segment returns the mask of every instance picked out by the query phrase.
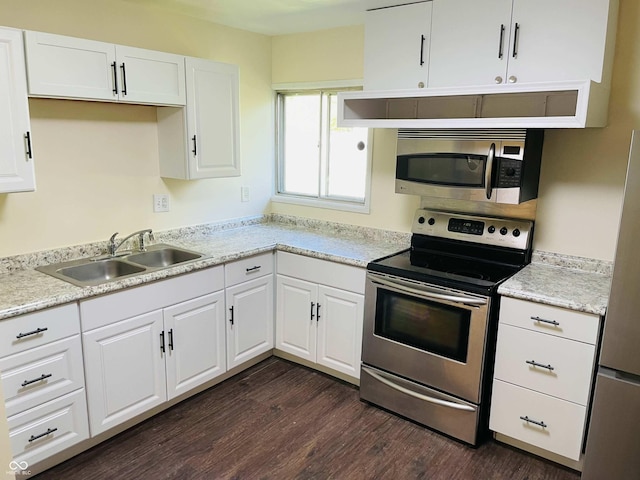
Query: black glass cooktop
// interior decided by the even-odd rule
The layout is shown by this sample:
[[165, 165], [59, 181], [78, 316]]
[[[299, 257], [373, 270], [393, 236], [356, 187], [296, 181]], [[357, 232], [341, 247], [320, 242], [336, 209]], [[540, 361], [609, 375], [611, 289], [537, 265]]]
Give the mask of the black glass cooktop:
[[478, 293], [493, 293], [500, 283], [514, 274], [523, 267], [519, 266], [507, 265], [475, 258], [468, 258], [442, 253], [427, 255], [406, 250], [368, 263], [368, 270], [397, 276]]

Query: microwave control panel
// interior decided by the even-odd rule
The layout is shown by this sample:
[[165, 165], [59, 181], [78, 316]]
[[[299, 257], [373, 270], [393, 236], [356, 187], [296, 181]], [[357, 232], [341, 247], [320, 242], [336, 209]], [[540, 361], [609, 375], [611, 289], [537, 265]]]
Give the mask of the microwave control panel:
[[503, 188], [520, 187], [522, 174], [522, 161], [518, 160], [501, 157], [499, 161], [496, 183], [496, 188]]

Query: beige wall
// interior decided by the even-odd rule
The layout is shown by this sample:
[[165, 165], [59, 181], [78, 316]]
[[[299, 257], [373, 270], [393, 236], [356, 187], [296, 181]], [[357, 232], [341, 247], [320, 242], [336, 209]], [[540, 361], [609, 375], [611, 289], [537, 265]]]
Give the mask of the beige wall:
[[[159, 177], [155, 107], [43, 99], [30, 99], [30, 106], [37, 189], [36, 193], [0, 194], [0, 256], [4, 256], [106, 239], [115, 231], [125, 234], [138, 229], [150, 227], [158, 230], [259, 214], [267, 211], [273, 182], [273, 136], [271, 128], [273, 113], [271, 86], [271, 41], [269, 37], [220, 26], [122, 0], [29, 0], [0, 0], [0, 25], [62, 34], [182, 54], [238, 64], [240, 68], [241, 135], [242, 177], [191, 181], [166, 180]], [[167, 213], [152, 213], [152, 196], [155, 192], [170, 194], [171, 211]], [[243, 184], [251, 188], [250, 202], [240, 202], [240, 188]]]
[[[640, 33], [640, 3], [634, 0], [620, 0], [619, 25], [610, 104], [609, 125], [605, 128], [574, 130], [546, 130], [534, 248], [541, 250], [608, 260], [613, 260], [629, 146], [632, 128], [640, 128]], [[324, 43], [321, 34], [310, 34], [273, 37], [273, 82], [278, 83], [362, 78], [363, 27], [353, 27], [326, 32], [330, 42]], [[415, 197], [395, 194], [393, 185], [395, 144], [392, 130], [376, 130], [375, 136], [371, 211], [369, 215], [332, 211], [274, 203], [272, 207], [274, 211], [369, 226], [409, 231], [412, 215], [419, 202]], [[317, 44], [328, 45], [323, 55], [304, 56], [306, 51], [315, 51]]]
[[[272, 45], [273, 57], [273, 83], [299, 83], [362, 79], [363, 73], [364, 39], [364, 26], [338, 28], [326, 31], [273, 37]], [[379, 129], [374, 131], [370, 214], [362, 214], [273, 202], [271, 208], [273, 212], [398, 231], [409, 231], [414, 212], [419, 206], [419, 197], [394, 194], [395, 156], [396, 129]]]

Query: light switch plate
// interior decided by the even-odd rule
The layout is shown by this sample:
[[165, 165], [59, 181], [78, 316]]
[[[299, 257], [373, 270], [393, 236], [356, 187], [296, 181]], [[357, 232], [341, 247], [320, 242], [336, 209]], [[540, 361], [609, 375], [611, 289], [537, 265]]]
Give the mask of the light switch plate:
[[248, 186], [242, 186], [241, 189], [241, 201], [244, 202], [248, 202], [250, 199], [250, 190]]
[[169, 203], [169, 194], [153, 194], [153, 202], [154, 212], [167, 212], [170, 210]]

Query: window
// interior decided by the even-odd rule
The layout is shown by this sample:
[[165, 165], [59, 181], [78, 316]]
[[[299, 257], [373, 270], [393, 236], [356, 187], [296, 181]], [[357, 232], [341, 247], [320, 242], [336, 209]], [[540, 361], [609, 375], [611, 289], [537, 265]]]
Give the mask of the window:
[[368, 211], [368, 196], [370, 172], [369, 131], [365, 128], [337, 128], [337, 91], [315, 91], [281, 92], [277, 94], [277, 153], [278, 167], [276, 201], [282, 201], [356, 211]]

